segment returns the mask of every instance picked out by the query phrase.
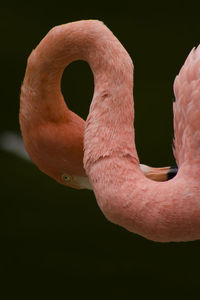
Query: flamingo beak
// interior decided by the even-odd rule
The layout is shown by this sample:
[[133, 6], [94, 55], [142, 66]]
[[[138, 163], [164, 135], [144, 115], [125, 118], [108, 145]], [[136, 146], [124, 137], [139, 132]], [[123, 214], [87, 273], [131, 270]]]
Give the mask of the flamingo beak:
[[178, 168], [175, 166], [166, 167], [160, 168], [154, 168], [144, 165], [140, 165], [142, 171], [146, 177], [152, 180], [157, 181], [166, 181], [171, 179], [176, 176], [177, 172], [178, 172]]

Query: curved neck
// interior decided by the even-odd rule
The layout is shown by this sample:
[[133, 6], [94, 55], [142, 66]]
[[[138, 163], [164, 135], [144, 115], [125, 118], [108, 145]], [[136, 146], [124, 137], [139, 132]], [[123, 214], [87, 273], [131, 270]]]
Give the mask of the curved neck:
[[[191, 111], [191, 92], [188, 107], [185, 101], [181, 101], [184, 97], [177, 98], [175, 116], [178, 130], [176, 143], [179, 147], [176, 152], [181, 148], [184, 153], [178, 174], [174, 179], [162, 183], [154, 182], [144, 177], [139, 168], [137, 153], [135, 148], [133, 122], [132, 86], [130, 82], [132, 76], [128, 56], [123, 52], [121, 44], [116, 44], [121, 54], [121, 59], [117, 56], [110, 75], [113, 81], [113, 75], [120, 75], [121, 65], [126, 67], [127, 76], [124, 75], [125, 80], [118, 85], [109, 81], [110, 88], [103, 94], [96, 91], [91, 105], [90, 112], [86, 122], [84, 147], [85, 145], [84, 166], [96, 196], [99, 205], [103, 212], [109, 220], [145, 237], [159, 241], [185, 241], [200, 238], [200, 191], [199, 182], [200, 178], [199, 163], [199, 118], [195, 108]], [[101, 76], [97, 86], [101, 90], [100, 85], [105, 86], [105, 78]], [[198, 78], [199, 74], [195, 68], [193, 73], [189, 66], [187, 70]], [[192, 164], [194, 171], [190, 170], [192, 158], [196, 165]], [[197, 106], [197, 99], [193, 96], [193, 104]], [[186, 150], [182, 146], [182, 142], [188, 144]], [[180, 80], [180, 85], [185, 91], [185, 85], [181, 85], [184, 80]], [[189, 81], [190, 91], [195, 87]], [[198, 65], [196, 61], [194, 56], [194, 66]], [[196, 121], [198, 128], [193, 127]], [[195, 155], [191, 157], [190, 153]]]
[[[53, 108], [56, 105], [58, 111], [60, 105], [60, 110], [66, 107], [61, 91], [61, 79], [64, 69], [72, 62], [76, 60], [84, 60], [88, 62], [93, 72], [95, 83], [95, 94], [102, 93], [105, 97], [108, 89], [115, 91], [122, 85], [126, 84], [129, 91], [132, 86], [132, 62], [126, 51], [112, 33], [102, 22], [89, 20], [91, 21], [81, 21], [55, 27], [47, 34], [37, 47], [31, 54], [28, 60], [26, 73], [22, 88], [22, 102], [23, 100], [23, 93], [32, 93], [32, 97], [29, 96], [30, 101], [33, 102], [35, 97], [41, 96], [40, 103], [36, 104], [44, 111], [44, 105], [49, 107], [52, 102]], [[22, 105], [28, 109], [26, 102]], [[127, 77], [127, 68], [130, 70]]]

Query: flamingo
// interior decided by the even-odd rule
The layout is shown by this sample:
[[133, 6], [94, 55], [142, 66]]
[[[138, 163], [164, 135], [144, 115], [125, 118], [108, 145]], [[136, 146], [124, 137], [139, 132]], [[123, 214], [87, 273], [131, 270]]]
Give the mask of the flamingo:
[[[86, 123], [84, 139], [84, 166], [95, 194], [99, 206], [106, 218], [112, 222], [119, 225], [132, 232], [151, 240], [163, 242], [178, 241], [188, 241], [200, 239], [200, 46], [193, 48], [176, 78], [174, 84], [175, 101], [173, 106], [174, 114], [174, 152], [178, 168], [178, 173], [173, 179], [163, 182], [158, 182], [150, 180], [143, 175], [139, 166], [139, 161], [135, 144], [133, 123], [134, 119], [133, 92], [133, 64], [131, 58], [118, 40], [113, 34], [103, 23], [96, 21], [89, 21], [81, 24], [77, 31], [72, 30], [69, 38], [71, 51], [76, 53], [77, 57], [86, 59], [90, 65], [94, 75], [95, 85], [95, 90]], [[73, 30], [78, 25], [74, 25]]]
[[[73, 61], [79, 59], [86, 59], [86, 53], [90, 50], [90, 41], [92, 32], [91, 27], [99, 23], [95, 21], [80, 21], [58, 26], [53, 28], [32, 52], [29, 57], [23, 83], [21, 88], [20, 105], [20, 125], [22, 134], [26, 149], [33, 162], [45, 173], [61, 184], [75, 188], [81, 188], [92, 189], [83, 167], [83, 141], [85, 121], [73, 112], [68, 109], [61, 92], [60, 83], [63, 71], [68, 64]], [[174, 176], [177, 171], [176, 167], [154, 168], [141, 164], [140, 167], [145, 176], [157, 181], [164, 181]], [[5, 149], [10, 150], [10, 145], [16, 145], [16, 138], [12, 134], [4, 136], [2, 145]], [[91, 51], [89, 55], [96, 57], [96, 63], [101, 59], [98, 55], [98, 51], [95, 53]], [[23, 148], [17, 144], [16, 152], [19, 153], [19, 149]], [[78, 40], [74, 43], [77, 36]], [[92, 39], [91, 43], [95, 43]]]

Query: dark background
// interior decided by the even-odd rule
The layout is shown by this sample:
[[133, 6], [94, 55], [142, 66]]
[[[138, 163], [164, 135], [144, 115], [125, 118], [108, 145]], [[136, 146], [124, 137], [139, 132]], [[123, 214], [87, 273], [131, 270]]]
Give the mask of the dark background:
[[[200, 242], [176, 243], [156, 243], [145, 239], [108, 222], [101, 212], [91, 191], [78, 191], [60, 185], [40, 172], [35, 166], [19, 159], [13, 155], [0, 151], [1, 179], [1, 193], [0, 208], [2, 224], [0, 228], [1, 236], [1, 263], [0, 268], [4, 279], [1, 283], [0, 293], [7, 292], [2, 299], [19, 296], [24, 299], [47, 299], [51, 294], [54, 299], [143, 299], [143, 297], [162, 299], [195, 299], [195, 294], [200, 291]], [[104, 2], [70, 1], [4, 1], [0, 8], [1, 14], [0, 24], [1, 38], [1, 106], [0, 131], [10, 130], [19, 132], [18, 115], [20, 86], [24, 75], [27, 57], [42, 38], [53, 26], [82, 19], [100, 19], [113, 31], [131, 55], [135, 66], [135, 84], [134, 91], [136, 118], [135, 122], [137, 147], [141, 162], [155, 166], [173, 165], [175, 163], [172, 152], [173, 126], [172, 104], [173, 100], [173, 81], [190, 50], [200, 42], [200, 22], [198, 2], [180, 1], [167, 2], [157, 1], [108, 1]], [[62, 90], [69, 107], [82, 117], [86, 119], [93, 92], [93, 77], [88, 65], [83, 62], [75, 62], [65, 70], [62, 82]]]

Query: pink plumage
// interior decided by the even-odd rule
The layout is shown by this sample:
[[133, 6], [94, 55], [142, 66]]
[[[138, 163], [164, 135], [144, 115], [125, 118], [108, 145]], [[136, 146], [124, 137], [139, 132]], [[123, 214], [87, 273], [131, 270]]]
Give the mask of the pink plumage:
[[[57, 26], [51, 29], [29, 56], [24, 79], [21, 89], [20, 102], [20, 125], [23, 138], [26, 149], [33, 162], [39, 167], [39, 169], [60, 183], [75, 188], [83, 188], [92, 189], [83, 167], [83, 142], [85, 121], [69, 109], [64, 100], [61, 90], [61, 79], [64, 69], [73, 61], [79, 59], [87, 60], [91, 65], [95, 73], [101, 66], [101, 78], [96, 79], [96, 85], [100, 93], [101, 88], [99, 84], [104, 76], [109, 76], [106, 72], [107, 66], [113, 65], [114, 61], [107, 62], [102, 64], [103, 54], [105, 52], [113, 51], [112, 44], [109, 45], [109, 38], [113, 35], [110, 33], [107, 41], [101, 44], [96, 40], [104, 33], [101, 29], [105, 27], [100, 22], [94, 21], [81, 21]], [[144, 165], [140, 165], [142, 170], [146, 176], [154, 180], [163, 181], [167, 180], [169, 173], [177, 170], [169, 167], [159, 168], [152, 168]], [[109, 96], [109, 87], [111, 83], [107, 80], [107, 90], [101, 91], [103, 97]], [[8, 150], [11, 149], [3, 136], [1, 145]], [[16, 142], [13, 136], [7, 136], [7, 140], [12, 141], [12, 152], [14, 143], [16, 151]], [[120, 77], [116, 78], [120, 85]]]
[[198, 167], [198, 162], [200, 158], [200, 45], [197, 49], [193, 48], [180, 71], [179, 75], [176, 78], [174, 84], [174, 91], [176, 98], [173, 106], [174, 112], [174, 126], [175, 136], [174, 140], [175, 150], [174, 152], [178, 165], [180, 165], [187, 160], [190, 164], [195, 163]]
[[[40, 43], [29, 57], [20, 100], [20, 124], [26, 148], [35, 164], [44, 172], [59, 182], [76, 188], [89, 186], [83, 166], [83, 135], [84, 133], [84, 166], [95, 194], [98, 203], [105, 216], [111, 221], [147, 238], [158, 241], [188, 241], [200, 238], [200, 111], [200, 47], [192, 50], [175, 81], [174, 87], [176, 99], [174, 106], [174, 135], [175, 155], [179, 168], [179, 172], [175, 178], [166, 182], [155, 182], [145, 177], [140, 168], [134, 137], [133, 68], [132, 60], [120, 42], [102, 22], [90, 20], [71, 23], [53, 28]], [[80, 59], [88, 62], [93, 72], [95, 84], [95, 91], [86, 123], [67, 108], [60, 89], [60, 83], [63, 71], [71, 62]]]
[[[149, 239], [157, 241], [188, 241], [200, 238], [200, 47], [192, 50], [175, 81], [174, 87], [176, 98], [174, 105], [174, 136], [175, 154], [179, 169], [178, 175], [173, 179], [167, 182], [158, 183], [145, 178], [139, 168], [139, 162], [134, 140], [134, 129], [132, 124], [134, 120], [132, 91], [133, 79], [133, 69], [130, 57], [118, 40], [114, 37], [107, 27], [98, 22], [93, 26], [103, 33], [96, 36], [98, 45], [103, 44], [108, 51], [104, 51], [100, 69], [95, 70], [91, 64], [95, 77], [99, 78], [97, 87], [91, 104], [90, 111], [86, 124], [84, 145], [85, 149], [84, 160], [84, 165], [95, 193], [99, 205], [104, 214], [109, 220]], [[103, 55], [100, 50], [97, 55]], [[107, 72], [103, 72], [105, 66]]]

